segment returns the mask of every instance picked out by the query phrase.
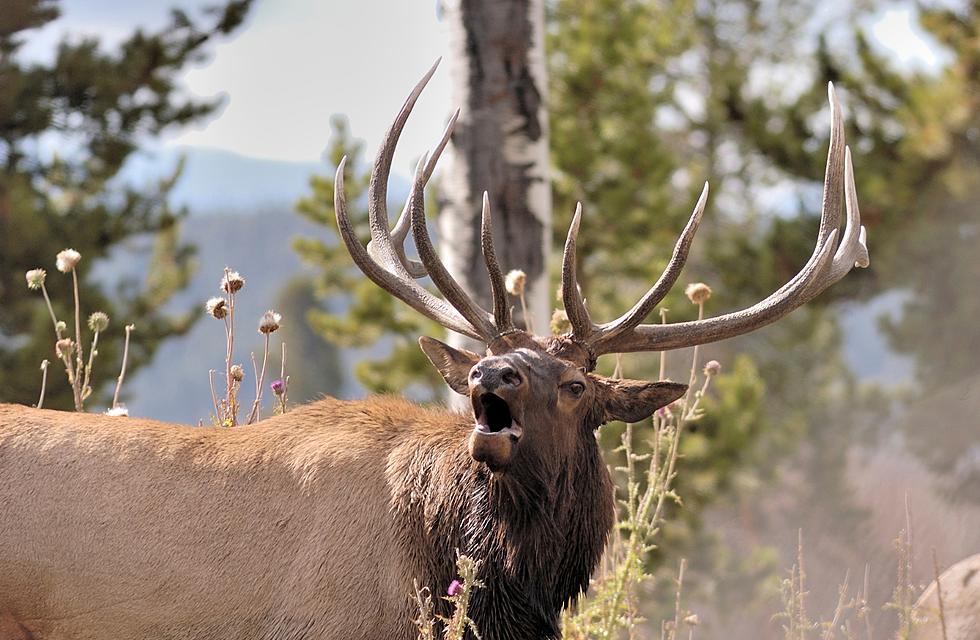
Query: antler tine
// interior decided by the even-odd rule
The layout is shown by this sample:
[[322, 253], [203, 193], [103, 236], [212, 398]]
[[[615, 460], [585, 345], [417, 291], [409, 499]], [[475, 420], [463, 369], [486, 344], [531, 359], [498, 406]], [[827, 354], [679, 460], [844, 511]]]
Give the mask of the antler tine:
[[376, 284], [424, 315], [450, 330], [479, 340], [482, 336], [462, 317], [444, 301], [434, 296], [405, 274], [399, 276], [389, 271], [373, 260], [366, 250], [361, 244], [350, 222], [347, 212], [344, 188], [344, 171], [347, 159], [345, 156], [338, 165], [335, 180], [334, 200], [337, 223], [342, 238], [354, 262], [363, 273]]
[[368, 197], [368, 211], [371, 234], [369, 253], [377, 262], [385, 266], [387, 270], [397, 274], [405, 269], [404, 264], [392, 241], [388, 226], [387, 199], [387, 188], [392, 160], [399, 137], [419, 96], [441, 61], [439, 57], [411, 91], [392, 124], [386, 132], [376, 156], [369, 184]]
[[710, 186], [705, 182], [703, 189], [687, 224], [676, 242], [671, 258], [659, 279], [643, 297], [626, 313], [614, 321], [601, 325], [599, 329], [606, 337], [611, 338], [633, 329], [642, 322], [671, 289], [682, 271], [704, 212]]
[[482, 250], [490, 280], [493, 305], [494, 321], [498, 332], [502, 333], [514, 328], [507, 296], [504, 277], [494, 251], [492, 228], [491, 210], [488, 193], [484, 190], [482, 203], [481, 238]]
[[[820, 249], [826, 241], [831, 230], [840, 228], [841, 193], [840, 176], [843, 171], [846, 152], [843, 123], [842, 111], [832, 82], [828, 82], [828, 100], [830, 105], [831, 123], [829, 145], [822, 199], [821, 215], [815, 247], [807, 263], [812, 263], [816, 258]], [[792, 286], [802, 277], [803, 269], [777, 291], [780, 293]]]
[[846, 224], [841, 240], [828, 269], [819, 279], [810, 285], [806, 299], [810, 300], [824, 289], [840, 280], [854, 267], [865, 268], [870, 264], [869, 254], [866, 243], [866, 229], [861, 223], [850, 151], [849, 147], [845, 147], [844, 176], [844, 186], [846, 217]]
[[577, 281], [576, 262], [576, 250], [577, 240], [582, 214], [582, 204], [578, 202], [569, 230], [564, 248], [562, 265], [561, 288], [563, 304], [571, 326], [573, 337], [580, 340], [587, 339], [595, 334], [596, 328], [590, 317], [586, 307]]
[[[410, 213], [410, 198], [407, 198], [395, 225], [390, 232], [390, 241], [401, 264], [409, 275], [417, 279], [428, 276], [427, 271], [422, 263], [408, 257], [405, 250], [404, 244], [411, 229]], [[460, 112], [458, 108], [450, 119], [439, 142], [425, 166], [424, 175], [424, 182], [427, 183], [433, 173], [438, 160], [450, 139]], [[377, 252], [374, 240], [368, 243], [368, 251], [376, 260], [381, 259]]]
[[826, 240], [831, 230], [840, 228], [842, 192], [840, 178], [844, 170], [844, 127], [841, 106], [838, 100], [834, 86], [832, 82], [828, 82], [828, 101], [830, 105], [831, 119], [830, 141], [824, 181], [824, 185], [822, 201], [822, 212], [817, 243], [819, 245]]
[[[832, 122], [824, 187], [820, 226], [814, 251], [800, 272], [778, 290], [762, 301], [746, 309], [712, 318], [684, 323], [639, 325], [629, 331], [602, 331], [605, 325], [587, 341], [594, 354], [672, 349], [715, 341], [741, 334], [771, 323], [812, 299], [855, 267], [865, 267], [869, 263], [866, 242], [866, 230], [861, 226], [849, 148], [845, 147], [842, 114], [833, 86], [829, 84], [828, 91]], [[846, 225], [842, 235], [839, 229], [842, 197], [845, 202], [847, 213]]]
[[472, 300], [467, 295], [441, 262], [428, 235], [424, 210], [424, 197], [421, 186], [424, 175], [424, 157], [416, 172], [415, 185], [412, 191], [410, 211], [414, 240], [421, 260], [433, 282], [446, 299], [469, 323], [484, 341], [489, 342], [499, 334], [490, 318], [489, 314]]
[[847, 218], [847, 223], [840, 247], [834, 257], [835, 266], [833, 275], [837, 281], [849, 271], [852, 266], [863, 268], [869, 267], [870, 261], [869, 254], [866, 243], [866, 229], [861, 223], [850, 149], [845, 146], [845, 203]]

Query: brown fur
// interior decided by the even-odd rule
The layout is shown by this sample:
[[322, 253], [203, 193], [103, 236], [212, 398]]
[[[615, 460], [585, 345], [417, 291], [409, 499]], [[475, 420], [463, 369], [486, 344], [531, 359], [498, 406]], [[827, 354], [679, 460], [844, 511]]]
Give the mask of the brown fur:
[[[472, 425], [463, 416], [426, 410], [397, 399], [379, 398], [364, 402], [322, 401], [254, 426], [224, 430], [0, 406], [0, 608], [11, 613], [13, 626], [32, 629], [45, 638], [412, 638], [410, 595], [413, 576], [441, 595], [453, 577], [455, 548], [486, 560], [488, 591], [474, 598], [474, 615], [483, 620], [514, 619], [516, 612], [526, 623], [483, 633], [485, 638], [542, 637], [555, 632], [555, 610], [585, 586], [611, 523], [611, 488], [596, 447], [583, 462], [599, 483], [583, 478], [551, 487], [539, 477], [509, 487], [467, 456], [465, 442]], [[593, 496], [603, 516], [591, 524], [573, 495]], [[365, 464], [365, 460], [387, 460], [387, 464]]]
[[[684, 385], [613, 383], [546, 353], [544, 348], [529, 342], [485, 359], [460, 351], [443, 363], [465, 379], [473, 358], [486, 365], [513, 364], [525, 381], [508, 399], [526, 429], [496, 473], [472, 457], [467, 444], [474, 431], [473, 418], [385, 397], [353, 402], [326, 399], [254, 425], [230, 429], [195, 428], [144, 420], [47, 411], [0, 404], [0, 638], [94, 639], [117, 638], [264, 640], [414, 638], [412, 584], [414, 578], [440, 596], [454, 577], [456, 549], [482, 561], [485, 587], [472, 597], [472, 615], [486, 640], [557, 637], [560, 609], [585, 590], [614, 520], [612, 487], [593, 430], [626, 404], [652, 410], [678, 396]], [[588, 383], [587, 391], [574, 399], [563, 390], [570, 380]]]

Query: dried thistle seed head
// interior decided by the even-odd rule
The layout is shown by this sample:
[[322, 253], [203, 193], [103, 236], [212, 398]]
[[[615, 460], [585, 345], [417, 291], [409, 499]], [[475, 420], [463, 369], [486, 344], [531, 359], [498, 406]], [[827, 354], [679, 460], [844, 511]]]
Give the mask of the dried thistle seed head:
[[695, 613], [691, 613], [684, 618], [683, 622], [689, 626], [699, 626], [699, 616]]
[[91, 331], [96, 332], [100, 332], [105, 331], [109, 324], [109, 318], [107, 314], [101, 311], [98, 311], [91, 314], [88, 319], [87, 324]]
[[270, 388], [273, 393], [277, 396], [281, 396], [285, 393], [286, 387], [285, 382], [281, 379], [276, 379], [270, 384]]
[[702, 304], [710, 298], [712, 291], [708, 285], [699, 282], [689, 284], [685, 290], [685, 294], [692, 303], [698, 305]]
[[129, 413], [128, 409], [125, 405], [119, 404], [114, 407], [110, 408], [106, 413], [107, 416], [118, 417], [129, 417]]
[[81, 258], [80, 253], [75, 250], [70, 248], [66, 248], [57, 254], [56, 259], [56, 266], [59, 271], [63, 273], [70, 273], [77, 265]]
[[224, 319], [227, 315], [227, 304], [225, 299], [221, 297], [211, 297], [206, 303], [206, 312], [213, 317], [217, 319]]
[[231, 367], [230, 372], [231, 377], [233, 381], [240, 382], [244, 380], [245, 374], [244, 370], [242, 366], [236, 364]]
[[58, 321], [56, 324], [56, 329], [59, 333], [63, 332], [67, 330], [67, 324], [63, 321]]
[[27, 271], [25, 275], [28, 288], [34, 290], [41, 288], [44, 284], [46, 279], [46, 271], [43, 269], [38, 268]]
[[49, 361], [47, 359], [43, 359], [39, 368], [43, 371], [47, 369], [49, 365]]
[[527, 276], [523, 270], [512, 270], [506, 275], [505, 282], [505, 288], [511, 295], [518, 296], [523, 295], [525, 290]]
[[245, 283], [245, 279], [236, 271], [227, 271], [220, 282], [220, 289], [228, 293], [235, 293], [241, 290]]
[[571, 331], [571, 325], [566, 311], [562, 309], [556, 309], [553, 313], [550, 323], [550, 329], [553, 335], [559, 335], [567, 333]]
[[60, 358], [68, 357], [73, 353], [75, 344], [71, 338], [64, 338], [56, 342], [56, 355]]
[[280, 328], [281, 315], [273, 310], [269, 310], [264, 313], [260, 319], [258, 327], [258, 332], [262, 334], [270, 334], [276, 331]]
[[716, 360], [712, 360], [707, 362], [704, 368], [704, 374], [709, 377], [716, 375], [720, 372], [721, 368], [721, 364]]

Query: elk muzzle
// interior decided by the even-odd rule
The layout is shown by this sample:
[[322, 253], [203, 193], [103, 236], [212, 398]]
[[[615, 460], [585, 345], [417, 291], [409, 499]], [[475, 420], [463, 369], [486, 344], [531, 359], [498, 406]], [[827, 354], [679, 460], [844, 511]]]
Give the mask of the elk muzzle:
[[490, 357], [479, 362], [470, 371], [469, 386], [475, 424], [469, 442], [470, 455], [477, 461], [486, 463], [492, 471], [501, 471], [509, 465], [523, 433], [522, 416], [523, 396], [527, 386], [524, 376], [503, 358]]

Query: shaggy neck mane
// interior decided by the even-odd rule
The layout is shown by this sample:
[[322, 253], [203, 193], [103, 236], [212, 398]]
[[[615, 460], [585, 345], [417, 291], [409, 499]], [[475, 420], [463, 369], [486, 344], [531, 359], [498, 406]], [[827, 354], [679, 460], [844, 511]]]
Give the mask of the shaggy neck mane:
[[495, 474], [469, 456], [465, 445], [471, 424], [461, 424], [436, 440], [425, 439], [396, 455], [390, 467], [396, 480], [391, 507], [407, 533], [403, 549], [415, 563], [420, 585], [430, 586], [439, 614], [449, 615], [448, 604], [439, 597], [456, 575], [455, 560], [456, 550], [483, 563], [479, 578], [486, 584], [472, 595], [471, 613], [484, 640], [558, 637], [559, 611], [585, 590], [602, 553], [613, 522], [614, 510], [611, 481], [590, 428], [580, 440], [584, 444], [565, 460], [545, 460], [521, 449], [507, 473]]

